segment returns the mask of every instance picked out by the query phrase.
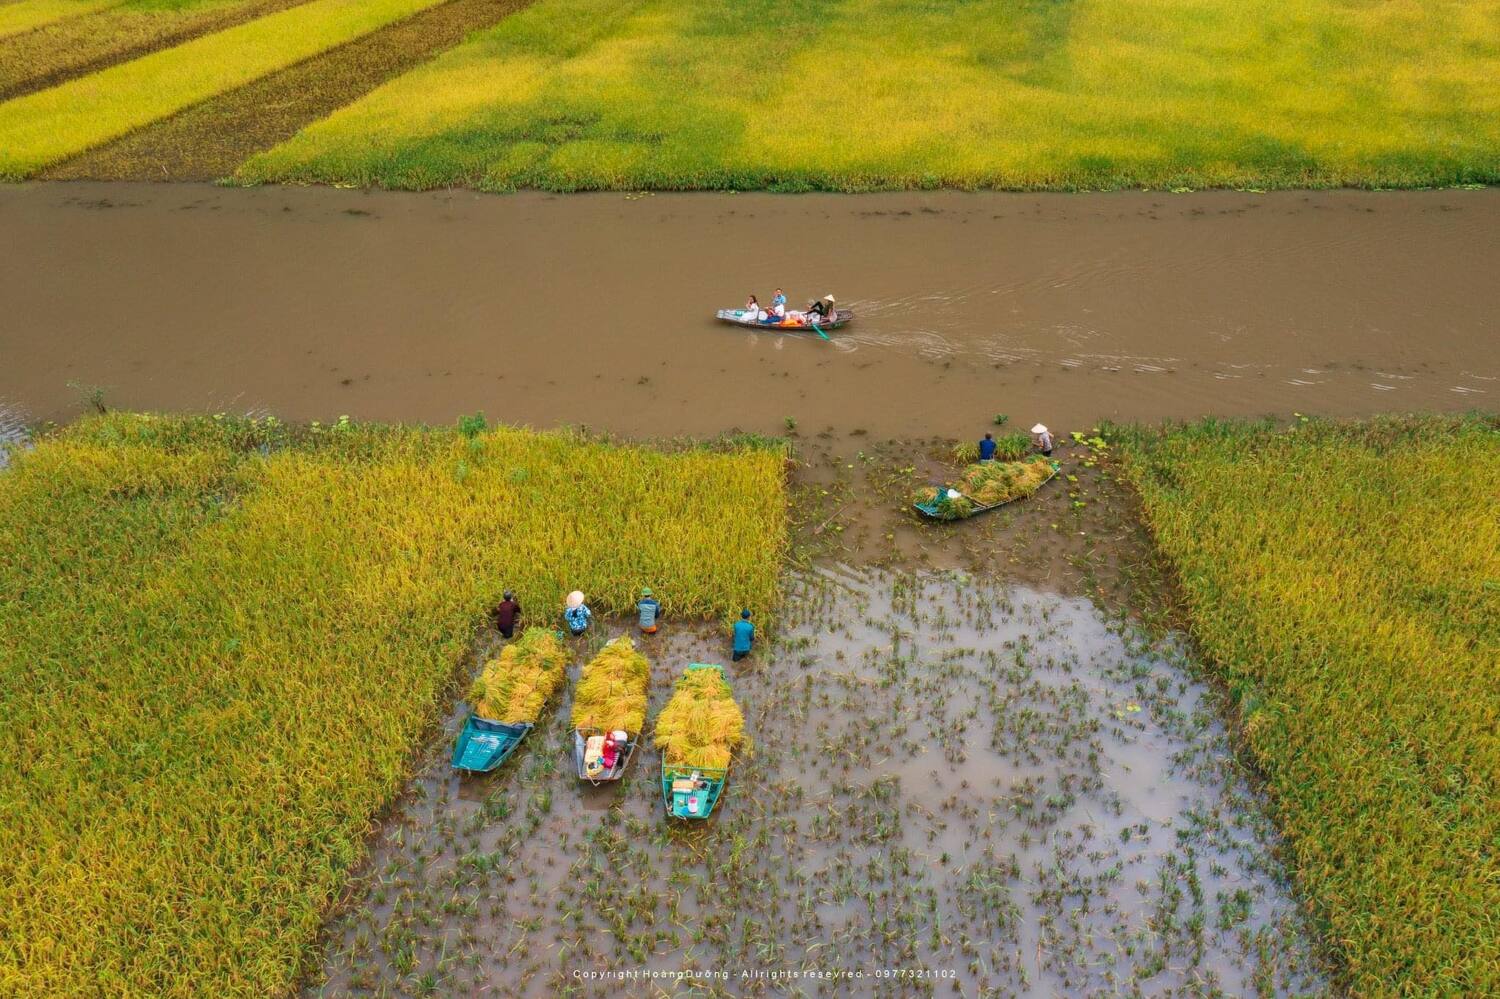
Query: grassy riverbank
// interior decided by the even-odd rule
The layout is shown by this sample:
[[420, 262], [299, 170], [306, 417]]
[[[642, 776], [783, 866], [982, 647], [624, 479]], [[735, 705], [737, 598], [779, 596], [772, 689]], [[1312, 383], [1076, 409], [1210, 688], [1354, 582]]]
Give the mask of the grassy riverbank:
[[413, 188], [465, 185], [491, 189], [729, 189], [1016, 188], [1423, 186], [1500, 180], [1500, 107], [1492, 81], [1500, 59], [1500, 2], [1348, 4], [1330, 0], [1016, 3], [999, 0], [945, 0], [917, 5], [873, 0], [714, 0], [545, 0], [247, 162], [238, 175], [244, 181], [313, 181]]
[[1292, 844], [1301, 890], [1346, 961], [1351, 991], [1358, 995], [1482, 995], [1500, 991], [1500, 884], [1495, 879], [1500, 761], [1500, 702], [1494, 668], [1500, 657], [1500, 427], [1493, 419], [1436, 417], [1341, 425], [1309, 423], [1291, 428], [1208, 422], [1167, 433], [1125, 435], [1124, 462], [1160, 546], [1177, 571], [1198, 645], [1222, 672], [1239, 704], [1249, 747], [1268, 776], [1279, 821]]
[[567, 589], [582, 588], [597, 611], [624, 610], [642, 583], [653, 585], [674, 616], [713, 615], [772, 602], [786, 538], [782, 451], [778, 448], [690, 449], [672, 453], [506, 429], [478, 434], [349, 426], [295, 429], [271, 422], [113, 416], [91, 419], [41, 441], [0, 478], [0, 589], [12, 596], [0, 608], [0, 816], [0, 991], [12, 994], [266, 995], [283, 992], [363, 846], [371, 818], [403, 785], [413, 743], [438, 717], [439, 701], [489, 604], [506, 585], [519, 591], [532, 623], [548, 623]]

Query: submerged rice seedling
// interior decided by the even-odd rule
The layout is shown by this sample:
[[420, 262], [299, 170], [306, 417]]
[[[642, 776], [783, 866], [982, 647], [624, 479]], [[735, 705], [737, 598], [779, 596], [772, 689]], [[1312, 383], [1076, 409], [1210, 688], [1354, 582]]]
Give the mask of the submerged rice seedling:
[[664, 764], [670, 767], [727, 769], [735, 751], [744, 743], [744, 718], [733, 698], [730, 686], [719, 669], [689, 669], [676, 681], [672, 697], [656, 721], [654, 742], [663, 752]]
[[507, 645], [498, 657], [487, 662], [469, 690], [469, 701], [479, 717], [508, 724], [535, 723], [546, 703], [566, 679], [567, 653], [557, 635], [548, 628], [534, 627], [525, 631], [518, 640]]
[[572, 712], [572, 724], [575, 729], [595, 729], [607, 732], [622, 730], [635, 736], [644, 729], [651, 666], [645, 656], [635, 650], [633, 640], [628, 636], [620, 636], [605, 645], [584, 668], [575, 690]]

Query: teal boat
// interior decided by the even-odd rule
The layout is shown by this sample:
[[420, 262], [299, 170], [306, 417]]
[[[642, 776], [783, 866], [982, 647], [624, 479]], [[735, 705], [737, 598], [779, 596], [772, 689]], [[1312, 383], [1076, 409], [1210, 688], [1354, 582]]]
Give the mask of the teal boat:
[[497, 769], [513, 754], [523, 739], [534, 727], [532, 723], [511, 724], [487, 720], [471, 712], [456, 743], [451, 763], [453, 769], [468, 773], [486, 773]]
[[717, 804], [727, 780], [728, 769], [669, 766], [663, 760], [661, 781], [664, 801], [669, 815], [677, 819], [696, 820], [708, 818]]

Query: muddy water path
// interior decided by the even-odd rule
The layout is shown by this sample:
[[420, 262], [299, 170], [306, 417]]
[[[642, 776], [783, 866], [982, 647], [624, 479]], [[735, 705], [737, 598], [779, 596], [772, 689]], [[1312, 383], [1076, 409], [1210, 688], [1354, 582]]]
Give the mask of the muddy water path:
[[[639, 753], [621, 785], [592, 789], [569, 769], [566, 695], [513, 760], [491, 776], [457, 778], [446, 762], [463, 710], [458, 703], [421, 758], [411, 787], [372, 844], [372, 854], [310, 965], [305, 994], [585, 995], [738, 994], [847, 995], [1289, 995], [1321, 991], [1325, 983], [1277, 858], [1277, 839], [1216, 718], [1219, 713], [1172, 640], [1155, 641], [1090, 602], [962, 573], [892, 572], [829, 566], [792, 574], [785, 619], [752, 658], [726, 667], [753, 738], [713, 819], [691, 828], [664, 819], [653, 751]], [[640, 643], [653, 662], [652, 715], [687, 662], [725, 660], [725, 639], [711, 630], [673, 623]], [[572, 675], [602, 641], [629, 626], [602, 621], [599, 633], [575, 644]], [[595, 978], [600, 972], [670, 975], [692, 971], [724, 978]], [[471, 669], [500, 644], [490, 634], [476, 646]]]
[[[1500, 191], [1042, 195], [930, 193], [848, 196], [401, 193], [78, 182], [1, 188], [0, 397], [43, 419], [65, 419], [79, 409], [74, 383], [102, 386], [114, 407], [273, 412], [285, 418], [449, 421], [463, 411], [531, 425], [582, 424], [632, 435], [782, 430], [788, 416], [810, 430], [832, 425], [888, 437], [927, 433], [967, 435], [996, 412], [1066, 430], [1101, 420], [1304, 412], [1346, 416], [1393, 410], [1492, 407], [1500, 389]], [[830, 290], [860, 318], [831, 342], [735, 330], [706, 317], [782, 285], [796, 304]]]

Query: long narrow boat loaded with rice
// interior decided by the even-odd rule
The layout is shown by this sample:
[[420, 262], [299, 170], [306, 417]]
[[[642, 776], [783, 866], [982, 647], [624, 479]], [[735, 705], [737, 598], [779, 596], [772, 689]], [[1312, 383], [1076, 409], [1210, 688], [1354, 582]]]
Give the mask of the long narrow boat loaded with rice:
[[469, 772], [487, 772], [496, 769], [510, 756], [536, 723], [547, 703], [566, 680], [567, 653], [556, 633], [544, 628], [532, 628], [502, 650], [501, 654], [485, 664], [470, 688], [469, 699], [472, 711], [456, 744], [452, 762], [453, 768]]
[[662, 752], [662, 793], [669, 816], [688, 819], [704, 819], [712, 812], [722, 792], [734, 754], [745, 744], [744, 718], [720, 665], [692, 664], [676, 682], [673, 695], [656, 721], [654, 742]]
[[926, 517], [941, 520], [959, 520], [1033, 494], [1056, 474], [1059, 465], [1041, 456], [1036, 456], [1020, 461], [996, 461], [975, 463], [966, 467], [954, 484], [947, 486], [928, 486], [918, 490], [913, 497], [913, 506]]
[[575, 730], [574, 757], [578, 777], [594, 784], [618, 780], [623, 774], [636, 749], [644, 727], [650, 678], [650, 663], [636, 648], [630, 636], [620, 636], [605, 645], [585, 667], [575, 690], [571, 721]]

